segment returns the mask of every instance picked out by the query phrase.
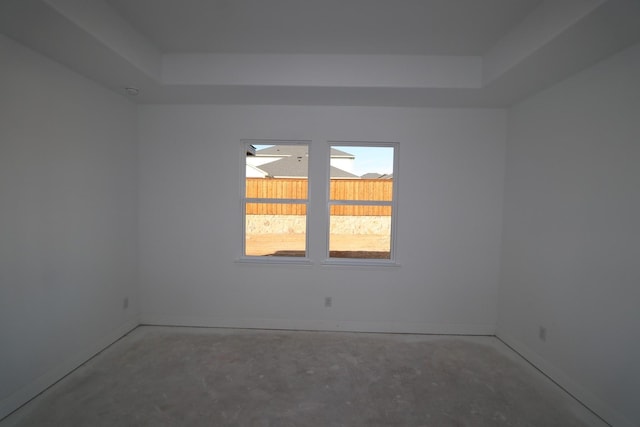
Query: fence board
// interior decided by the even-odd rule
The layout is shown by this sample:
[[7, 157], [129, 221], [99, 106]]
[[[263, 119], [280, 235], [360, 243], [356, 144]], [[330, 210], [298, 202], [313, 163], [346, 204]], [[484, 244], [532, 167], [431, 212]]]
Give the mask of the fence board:
[[[379, 201], [392, 201], [393, 179], [331, 179], [330, 186], [330, 200]], [[299, 178], [246, 178], [246, 198], [267, 198], [298, 199], [305, 200], [308, 196], [308, 180]], [[303, 204], [285, 204], [247, 203], [246, 213], [252, 215], [304, 215], [307, 207]], [[362, 206], [354, 205], [342, 206], [332, 205], [330, 211], [331, 215], [350, 216], [391, 216], [391, 206]]]

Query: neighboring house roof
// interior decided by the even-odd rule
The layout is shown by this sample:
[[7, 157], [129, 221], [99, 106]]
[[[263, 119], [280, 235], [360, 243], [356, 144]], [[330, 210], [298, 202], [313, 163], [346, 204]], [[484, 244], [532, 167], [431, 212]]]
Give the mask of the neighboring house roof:
[[[308, 157], [304, 156], [291, 157], [287, 157], [268, 163], [260, 165], [259, 169], [265, 172], [272, 177], [308, 177]], [[338, 168], [331, 166], [330, 169], [330, 178], [359, 178], [358, 176]]]
[[303, 156], [301, 157], [287, 157], [268, 163], [260, 165], [260, 169], [267, 173], [271, 177], [308, 177], [308, 157]]
[[352, 154], [333, 148], [331, 148], [331, 157], [334, 158], [338, 157], [343, 158], [351, 158], [355, 159], [355, 156]]
[[394, 175], [390, 174], [370, 173], [369, 173], [362, 175], [361, 178], [366, 179], [392, 179]]
[[[274, 177], [308, 177], [308, 146], [302, 145], [288, 145], [276, 145], [255, 151], [253, 155], [257, 158], [261, 157], [274, 159], [265, 163], [260, 164], [254, 168], [263, 171], [267, 176]], [[330, 178], [359, 178], [358, 176], [334, 166], [330, 166]], [[332, 148], [331, 151], [331, 158], [355, 159], [355, 156], [346, 152]], [[247, 155], [252, 155], [248, 151]]]
[[333, 166], [330, 166], [330, 178], [360, 178], [356, 175], [338, 168]]
[[258, 150], [256, 150], [255, 155], [258, 156], [304, 156], [308, 155], [308, 146], [304, 145], [276, 145], [269, 147]]
[[[259, 156], [279, 157], [280, 156], [308, 156], [307, 146], [303, 145], [274, 145], [274, 146], [254, 151], [254, 155]], [[354, 155], [331, 147], [331, 158], [350, 158], [355, 159]]]

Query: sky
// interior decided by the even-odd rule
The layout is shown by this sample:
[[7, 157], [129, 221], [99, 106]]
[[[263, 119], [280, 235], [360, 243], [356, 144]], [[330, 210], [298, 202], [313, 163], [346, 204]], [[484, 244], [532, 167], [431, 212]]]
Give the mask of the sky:
[[354, 173], [359, 176], [369, 173], [389, 174], [393, 173], [393, 147], [374, 147], [352, 146], [334, 146], [334, 148], [347, 152], [355, 156], [354, 169]]
[[[393, 173], [393, 147], [375, 147], [353, 146], [333, 146], [337, 149], [354, 155], [355, 157], [353, 173], [359, 176], [369, 173], [389, 174]], [[258, 150], [269, 147], [271, 145], [254, 145]]]

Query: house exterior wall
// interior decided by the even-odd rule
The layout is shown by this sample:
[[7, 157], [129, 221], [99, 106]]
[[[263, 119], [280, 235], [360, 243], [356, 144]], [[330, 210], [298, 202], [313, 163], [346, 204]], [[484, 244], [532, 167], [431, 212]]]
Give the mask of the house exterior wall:
[[354, 173], [354, 159], [344, 158], [331, 158], [330, 161], [330, 165], [345, 171], [352, 173]]

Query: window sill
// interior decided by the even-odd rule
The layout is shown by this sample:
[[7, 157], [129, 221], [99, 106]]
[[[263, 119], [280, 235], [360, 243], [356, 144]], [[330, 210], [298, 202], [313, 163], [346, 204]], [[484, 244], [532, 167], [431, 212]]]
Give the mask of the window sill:
[[310, 259], [306, 258], [292, 257], [240, 257], [235, 260], [236, 263], [251, 264], [274, 265], [312, 265], [313, 263]]
[[331, 258], [324, 260], [321, 264], [324, 266], [334, 266], [357, 267], [372, 267], [397, 268], [401, 266], [401, 265], [393, 261], [384, 260], [380, 260], [356, 259], [344, 259]]

